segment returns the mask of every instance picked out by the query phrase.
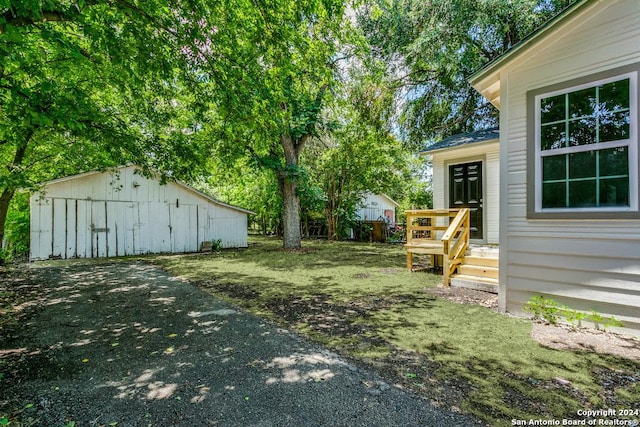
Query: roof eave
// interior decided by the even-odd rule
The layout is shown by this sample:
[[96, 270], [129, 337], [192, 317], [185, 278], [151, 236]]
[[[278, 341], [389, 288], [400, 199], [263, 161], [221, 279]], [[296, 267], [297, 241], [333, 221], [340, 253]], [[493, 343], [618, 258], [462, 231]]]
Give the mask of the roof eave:
[[[245, 213], [251, 215], [256, 215], [256, 212], [240, 207], [226, 203], [216, 199], [209, 195], [194, 188], [189, 185], [178, 180], [169, 181], [179, 186], [190, 192], [211, 202], [227, 208]], [[64, 182], [83, 178], [94, 175], [98, 175], [104, 173], [114, 172], [120, 170], [131, 167], [138, 167], [133, 164], [128, 164], [123, 166], [108, 168], [104, 171], [96, 170], [47, 181], [41, 184], [41, 187], [44, 188], [51, 185], [55, 185]], [[154, 171], [155, 178], [157, 179], [158, 175]]]
[[417, 153], [421, 156], [432, 155], [430, 154], [439, 153], [445, 151], [449, 151], [459, 149], [463, 149], [469, 147], [475, 147], [479, 145], [492, 144], [499, 143], [499, 138], [492, 138], [494, 139], [489, 139], [460, 145], [448, 147], [444, 147], [432, 150], [427, 150]]
[[383, 193], [380, 195], [388, 199], [391, 203], [392, 204], [396, 207], [400, 207], [400, 204], [393, 199], [391, 197], [384, 193]]

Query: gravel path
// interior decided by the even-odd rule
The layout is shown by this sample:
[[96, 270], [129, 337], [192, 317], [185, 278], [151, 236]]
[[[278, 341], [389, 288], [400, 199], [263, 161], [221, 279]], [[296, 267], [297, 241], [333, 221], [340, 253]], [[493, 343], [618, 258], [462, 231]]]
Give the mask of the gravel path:
[[472, 418], [435, 407], [418, 397], [388, 384], [373, 373], [353, 366], [338, 356], [268, 322], [237, 309], [154, 267], [134, 262], [102, 263], [75, 262], [32, 265], [26, 280], [0, 276], [0, 280], [9, 281], [8, 288], [27, 296], [17, 321], [5, 324], [0, 330], [0, 420], [4, 415], [19, 425], [60, 426], [139, 426], [467, 426], [481, 424]]

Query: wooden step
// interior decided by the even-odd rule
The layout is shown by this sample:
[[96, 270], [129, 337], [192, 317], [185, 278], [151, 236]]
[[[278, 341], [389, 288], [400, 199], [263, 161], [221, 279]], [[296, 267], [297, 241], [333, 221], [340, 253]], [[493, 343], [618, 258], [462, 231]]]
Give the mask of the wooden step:
[[487, 292], [498, 293], [498, 286], [499, 284], [498, 279], [469, 275], [459, 274], [455, 274], [451, 279], [451, 286], [455, 287], [459, 287], [472, 289], [479, 290]]
[[458, 269], [458, 273], [462, 275], [479, 277], [495, 279], [499, 279], [499, 269], [496, 267], [491, 267], [479, 265], [471, 265], [467, 263], [465, 258], [465, 262]]
[[467, 253], [470, 256], [476, 257], [499, 258], [499, 248], [491, 246], [472, 246], [468, 248]]
[[499, 266], [499, 259], [494, 257], [476, 256], [465, 256], [464, 260], [464, 264], [468, 265], [481, 266], [491, 267], [498, 268]]

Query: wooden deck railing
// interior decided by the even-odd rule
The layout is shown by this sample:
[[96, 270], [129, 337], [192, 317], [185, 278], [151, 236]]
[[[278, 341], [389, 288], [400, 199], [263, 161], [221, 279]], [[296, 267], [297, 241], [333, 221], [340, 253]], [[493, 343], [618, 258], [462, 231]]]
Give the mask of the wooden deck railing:
[[421, 254], [430, 255], [432, 262], [431, 266], [435, 265], [436, 259], [442, 256], [443, 282], [446, 287], [450, 284], [450, 278], [462, 262], [469, 243], [469, 231], [470, 225], [469, 208], [457, 210], [412, 210], [406, 211], [407, 225], [407, 241], [405, 245], [407, 252], [407, 267], [413, 271], [413, 254]]

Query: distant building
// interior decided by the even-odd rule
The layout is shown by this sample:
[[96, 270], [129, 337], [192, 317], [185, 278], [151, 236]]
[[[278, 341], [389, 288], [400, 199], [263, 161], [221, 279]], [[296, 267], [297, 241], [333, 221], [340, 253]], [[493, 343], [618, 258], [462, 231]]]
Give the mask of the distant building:
[[396, 210], [399, 206], [399, 204], [385, 194], [377, 194], [367, 193], [361, 201], [359, 207], [356, 211], [356, 217], [361, 220], [366, 221], [384, 220], [389, 224], [395, 224], [396, 218]]

